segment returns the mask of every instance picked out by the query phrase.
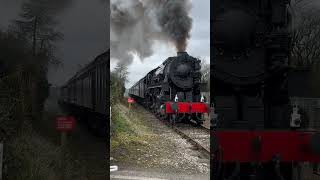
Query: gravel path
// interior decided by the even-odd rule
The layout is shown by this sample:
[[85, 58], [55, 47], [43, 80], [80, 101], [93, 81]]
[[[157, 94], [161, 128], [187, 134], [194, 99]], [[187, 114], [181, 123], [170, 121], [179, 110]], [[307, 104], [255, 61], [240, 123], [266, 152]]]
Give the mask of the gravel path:
[[[140, 106], [135, 106], [133, 113], [138, 114], [141, 121], [147, 126], [154, 137], [154, 139], [146, 143], [150, 148], [143, 154], [136, 154], [140, 157], [135, 158], [140, 161], [140, 163], [134, 162], [129, 163], [127, 162], [123, 163], [120, 161], [113, 161], [112, 163], [119, 166], [119, 172], [125, 171], [144, 172], [154, 172], [160, 174], [166, 174], [170, 175], [164, 179], [175, 179], [179, 177], [184, 177], [187, 175], [192, 175], [194, 179], [209, 179], [210, 163], [210, 159], [200, 152], [192, 145], [190, 143], [160, 121], [152, 114], [144, 109]], [[127, 107], [122, 105], [117, 106], [128, 119], [132, 118]], [[116, 159], [117, 159], [117, 154], [110, 154]], [[161, 168], [161, 172], [157, 171]]]
[[186, 135], [191, 138], [199, 144], [209, 152], [210, 152], [210, 130], [203, 127], [202, 126], [198, 127], [194, 127], [193, 124], [189, 124], [179, 123], [177, 125], [176, 123], [176, 128], [180, 131], [184, 133]]

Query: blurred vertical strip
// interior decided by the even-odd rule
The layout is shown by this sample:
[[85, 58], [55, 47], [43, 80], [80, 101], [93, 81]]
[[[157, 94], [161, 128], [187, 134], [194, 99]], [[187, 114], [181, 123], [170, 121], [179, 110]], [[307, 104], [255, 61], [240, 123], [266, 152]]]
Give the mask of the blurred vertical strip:
[[[111, 169], [110, 162], [110, 139], [111, 117], [111, 113], [110, 96], [110, 52], [111, 54], [110, 49], [110, 0], [102, 0], [105, 2], [106, 6], [106, 23], [107, 29], [106, 27], [107, 33], [107, 39], [106, 41], [107, 49], [109, 52], [109, 60], [106, 67], [108, 67], [107, 68], [106, 72], [108, 73], [107, 76], [106, 80], [107, 104], [106, 111], [110, 113], [110, 114], [106, 116], [109, 118], [109, 121], [107, 129], [110, 132], [106, 133], [107, 135], [107, 156], [106, 154], [107, 160], [107, 166], [110, 166]], [[110, 175], [109, 173], [108, 177], [110, 177]], [[110, 174], [110, 170], [109, 172]]]

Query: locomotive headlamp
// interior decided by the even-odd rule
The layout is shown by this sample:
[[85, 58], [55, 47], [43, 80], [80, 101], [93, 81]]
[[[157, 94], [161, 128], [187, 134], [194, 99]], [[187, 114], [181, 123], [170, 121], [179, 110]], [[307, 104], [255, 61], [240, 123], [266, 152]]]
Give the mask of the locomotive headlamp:
[[210, 122], [212, 127], [217, 127], [218, 123], [218, 115], [215, 111], [215, 106], [213, 102], [210, 107]]
[[291, 118], [290, 127], [300, 127], [301, 125], [301, 116], [298, 112], [299, 109], [297, 104], [294, 104], [293, 109], [293, 113], [292, 111]]
[[205, 102], [205, 98], [202, 94], [200, 101], [201, 102]]
[[178, 102], [179, 99], [176, 93], [174, 101], [177, 102]]

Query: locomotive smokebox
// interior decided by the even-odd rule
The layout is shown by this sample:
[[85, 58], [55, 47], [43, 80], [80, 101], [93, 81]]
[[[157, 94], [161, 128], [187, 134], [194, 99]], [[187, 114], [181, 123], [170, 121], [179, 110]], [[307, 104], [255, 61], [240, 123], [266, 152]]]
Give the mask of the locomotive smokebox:
[[186, 52], [177, 52], [177, 56], [180, 57], [178, 56], [188, 55], [188, 53]]

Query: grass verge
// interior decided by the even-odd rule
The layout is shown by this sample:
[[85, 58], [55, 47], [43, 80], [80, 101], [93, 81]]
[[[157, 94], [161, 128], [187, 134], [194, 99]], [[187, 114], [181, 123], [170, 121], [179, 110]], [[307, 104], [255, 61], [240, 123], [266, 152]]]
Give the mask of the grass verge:
[[129, 111], [125, 106], [117, 104], [112, 109], [111, 139], [111, 156], [118, 162], [128, 163], [135, 164], [142, 164], [144, 155], [148, 153], [153, 147], [153, 143], [157, 142], [157, 138], [152, 132], [149, 128], [144, 122], [140, 115], [134, 112]]
[[[12, 139], [12, 141], [5, 144], [5, 162], [4, 175], [5, 175], [4, 179], [11, 180], [49, 180], [66, 179], [64, 180], [73, 179], [81, 179], [81, 173], [77, 165], [73, 162], [70, 154], [65, 151], [59, 146], [57, 146], [43, 137], [38, 134], [31, 129], [23, 130], [16, 138]], [[64, 155], [64, 160], [62, 160], [62, 152]]]

